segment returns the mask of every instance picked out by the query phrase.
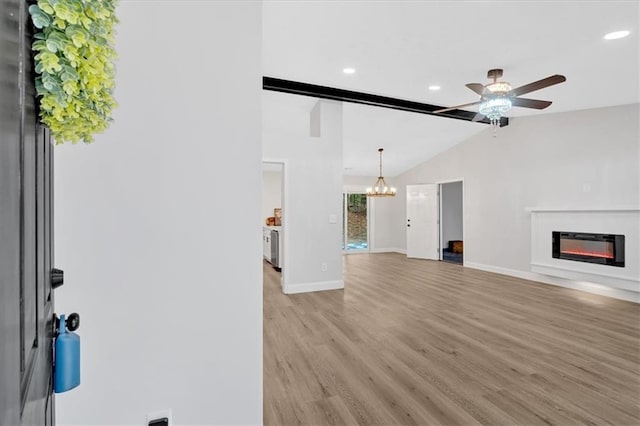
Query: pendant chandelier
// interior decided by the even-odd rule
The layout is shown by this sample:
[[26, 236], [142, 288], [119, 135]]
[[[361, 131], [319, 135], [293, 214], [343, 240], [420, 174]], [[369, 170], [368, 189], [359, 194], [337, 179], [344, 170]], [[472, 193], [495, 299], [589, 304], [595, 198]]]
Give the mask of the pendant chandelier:
[[396, 196], [396, 188], [390, 187], [386, 183], [382, 174], [382, 156], [383, 148], [378, 148], [379, 156], [379, 175], [373, 187], [367, 188], [367, 196], [376, 197]]

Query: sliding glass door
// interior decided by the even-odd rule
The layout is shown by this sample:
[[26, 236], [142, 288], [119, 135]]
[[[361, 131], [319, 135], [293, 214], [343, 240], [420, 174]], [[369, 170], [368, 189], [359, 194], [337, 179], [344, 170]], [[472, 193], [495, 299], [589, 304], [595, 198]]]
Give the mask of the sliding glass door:
[[369, 247], [368, 238], [368, 200], [366, 194], [358, 193], [345, 193], [343, 196], [343, 216], [344, 222], [342, 249], [349, 252], [360, 251], [368, 251]]

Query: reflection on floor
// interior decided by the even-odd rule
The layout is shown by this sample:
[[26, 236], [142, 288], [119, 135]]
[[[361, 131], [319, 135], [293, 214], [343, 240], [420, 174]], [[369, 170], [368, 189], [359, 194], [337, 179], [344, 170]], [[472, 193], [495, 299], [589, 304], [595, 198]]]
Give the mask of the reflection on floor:
[[368, 247], [368, 245], [366, 241], [359, 241], [357, 242], [351, 242], [347, 243], [347, 250], [352, 250], [367, 249]]

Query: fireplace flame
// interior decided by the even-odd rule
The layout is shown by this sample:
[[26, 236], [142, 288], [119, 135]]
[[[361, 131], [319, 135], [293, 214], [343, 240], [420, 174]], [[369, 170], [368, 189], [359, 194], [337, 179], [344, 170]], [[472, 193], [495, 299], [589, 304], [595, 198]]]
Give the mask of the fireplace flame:
[[568, 254], [587, 256], [601, 258], [612, 259], [614, 258], [613, 254], [608, 253], [604, 252], [593, 252], [577, 250], [561, 250], [561, 253]]

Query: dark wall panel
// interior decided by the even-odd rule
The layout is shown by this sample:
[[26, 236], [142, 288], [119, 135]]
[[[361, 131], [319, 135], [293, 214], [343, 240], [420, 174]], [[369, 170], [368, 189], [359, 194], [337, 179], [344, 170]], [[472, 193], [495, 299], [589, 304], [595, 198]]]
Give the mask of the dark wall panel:
[[19, 309], [20, 279], [20, 152], [19, 136], [20, 128], [20, 112], [18, 83], [19, 71], [19, 0], [2, 0], [0, 11], [0, 195], [0, 272], [0, 398], [0, 425], [14, 425], [20, 423], [20, 313]]

